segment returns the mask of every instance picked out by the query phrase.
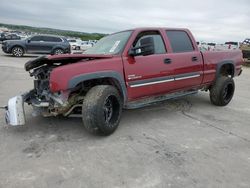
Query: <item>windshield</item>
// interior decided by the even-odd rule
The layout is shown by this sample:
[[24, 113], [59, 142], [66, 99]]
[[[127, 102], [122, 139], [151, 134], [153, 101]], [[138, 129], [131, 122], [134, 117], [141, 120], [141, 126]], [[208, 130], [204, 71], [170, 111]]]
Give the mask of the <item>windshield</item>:
[[123, 49], [132, 31], [123, 31], [125, 32], [121, 32], [109, 35], [101, 39], [91, 48], [90, 48], [83, 53], [92, 54], [120, 54]]

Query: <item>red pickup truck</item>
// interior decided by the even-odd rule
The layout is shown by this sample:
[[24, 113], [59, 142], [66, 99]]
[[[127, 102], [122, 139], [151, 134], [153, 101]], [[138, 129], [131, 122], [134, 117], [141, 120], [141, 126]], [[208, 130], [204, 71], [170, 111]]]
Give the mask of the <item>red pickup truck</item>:
[[6, 120], [9, 125], [20, 125], [25, 124], [25, 119], [23, 105], [25, 102], [33, 106], [35, 110], [45, 116], [55, 116], [59, 115], [68, 116], [78, 116], [82, 117], [83, 123], [87, 130], [93, 133], [100, 133], [104, 135], [108, 135], [114, 132], [118, 126], [123, 108], [130, 109], [142, 107], [157, 102], [196, 93], [199, 90], [210, 91], [210, 99], [213, 105], [224, 106], [230, 102], [233, 96], [235, 87], [233, 78], [241, 74], [242, 71], [241, 66], [243, 62], [242, 54], [240, 50], [230, 51], [208, 52], [203, 52], [199, 51], [194, 38], [189, 30], [185, 29], [161, 28], [138, 28], [136, 29], [123, 31], [109, 35], [103, 38], [93, 47], [89, 49], [83, 54], [42, 56], [30, 61], [25, 64], [25, 68], [34, 78], [34, 89], [22, 95], [11, 98], [6, 107]]

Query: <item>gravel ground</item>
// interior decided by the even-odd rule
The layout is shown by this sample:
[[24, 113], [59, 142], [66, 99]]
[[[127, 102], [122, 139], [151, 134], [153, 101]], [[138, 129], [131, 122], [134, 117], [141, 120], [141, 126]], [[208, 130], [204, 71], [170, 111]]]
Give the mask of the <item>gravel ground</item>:
[[[27, 121], [26, 126], [14, 127], [5, 126], [4, 111], [0, 111], [0, 187], [6, 188], [11, 187], [25, 188], [30, 187], [68, 187], [89, 187], [93, 188], [108, 187], [127, 187], [131, 188], [158, 187], [190, 188], [211, 187], [223, 187], [227, 188], [250, 187], [250, 100], [249, 96], [250, 86], [250, 68], [244, 68], [242, 76], [235, 79], [236, 85], [236, 92], [233, 100], [227, 107], [217, 107], [210, 104], [208, 93], [200, 92], [196, 95], [166, 102], [145, 108], [134, 110], [124, 110], [120, 126], [114, 134], [108, 137], [100, 137], [89, 134], [85, 131], [80, 119], [74, 118], [53, 118], [31, 117], [31, 107], [25, 106]], [[0, 52], [0, 106], [6, 105], [9, 98], [32, 88], [33, 83], [27, 72], [23, 70], [24, 63], [35, 56], [27, 56], [20, 58], [11, 57]]]

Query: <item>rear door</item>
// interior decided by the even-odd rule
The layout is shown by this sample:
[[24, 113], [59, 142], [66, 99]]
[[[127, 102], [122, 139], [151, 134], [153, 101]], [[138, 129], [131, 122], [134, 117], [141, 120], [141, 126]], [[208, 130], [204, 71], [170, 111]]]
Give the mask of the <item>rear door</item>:
[[150, 31], [138, 31], [134, 36], [128, 43], [128, 48], [136, 47], [140, 46], [140, 40], [146, 37], [153, 37], [154, 43], [155, 53], [150, 55], [145, 56], [141, 55], [133, 57], [127, 54], [123, 57], [125, 76], [126, 81], [128, 88], [128, 94], [129, 100], [149, 96], [156, 95], [160, 94], [165, 93], [171, 90], [173, 86], [173, 72], [174, 68], [172, 63], [168, 61], [167, 56], [167, 52], [162, 35], [163, 35], [162, 31], [154, 30]]
[[165, 32], [166, 40], [168, 40], [171, 49], [167, 55], [167, 58], [170, 59], [173, 65], [174, 69], [174, 75], [175, 83], [173, 87], [174, 90], [187, 89], [200, 86], [201, 82], [202, 82], [203, 72], [203, 61], [202, 56], [196, 45], [193, 44], [194, 39], [192, 37], [191, 33], [187, 30], [166, 30]]
[[44, 36], [44, 42], [45, 40], [44, 47], [44, 51], [47, 53], [51, 53], [54, 48], [55, 47], [61, 44], [62, 43], [62, 39], [58, 37], [50, 36]]

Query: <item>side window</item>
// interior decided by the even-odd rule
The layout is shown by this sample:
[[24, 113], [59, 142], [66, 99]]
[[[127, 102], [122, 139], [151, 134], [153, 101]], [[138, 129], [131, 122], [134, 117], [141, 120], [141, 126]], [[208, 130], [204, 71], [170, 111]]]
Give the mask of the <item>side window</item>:
[[135, 47], [139, 47], [141, 44], [141, 40], [147, 37], [153, 37], [154, 42], [155, 54], [162, 54], [166, 53], [166, 49], [162, 38], [159, 32], [157, 31], [152, 31], [148, 32], [143, 32], [138, 35], [133, 45]]
[[46, 42], [51, 42], [50, 37], [48, 36], [43, 36], [43, 40]]
[[62, 42], [62, 40], [60, 38], [51, 36], [44, 36], [43, 39], [44, 37], [44, 41], [49, 42]]
[[167, 36], [169, 40], [174, 53], [187, 52], [195, 51], [191, 40], [188, 35], [185, 31], [166, 31]]
[[53, 42], [62, 42], [61, 38], [57, 37], [51, 37]]
[[40, 36], [35, 36], [31, 38], [30, 41], [35, 41], [33, 42], [38, 41], [43, 41], [42, 37]]

